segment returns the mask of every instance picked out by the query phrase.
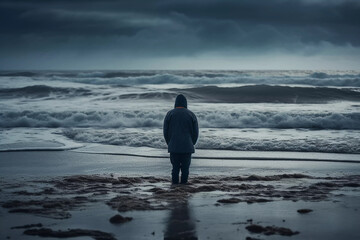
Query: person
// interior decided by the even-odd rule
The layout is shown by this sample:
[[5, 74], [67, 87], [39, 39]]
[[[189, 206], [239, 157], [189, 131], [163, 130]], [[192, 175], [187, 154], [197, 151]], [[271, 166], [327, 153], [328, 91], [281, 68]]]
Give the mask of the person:
[[191, 156], [195, 151], [195, 145], [198, 139], [199, 131], [197, 119], [194, 113], [187, 109], [187, 101], [184, 95], [181, 94], [176, 97], [174, 109], [170, 110], [167, 114], [164, 120], [163, 129], [163, 134], [166, 142], [168, 146], [168, 151], [170, 154], [170, 159], [172, 166], [172, 184], [179, 184], [179, 174], [181, 169], [181, 179], [180, 183], [185, 185], [188, 181], [189, 169], [191, 162]]

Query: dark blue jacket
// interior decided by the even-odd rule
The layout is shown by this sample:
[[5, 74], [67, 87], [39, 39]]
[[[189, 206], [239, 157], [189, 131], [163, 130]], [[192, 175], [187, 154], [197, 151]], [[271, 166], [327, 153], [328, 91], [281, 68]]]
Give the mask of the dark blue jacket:
[[196, 144], [198, 137], [199, 131], [197, 119], [194, 113], [187, 109], [187, 101], [185, 97], [181, 94], [177, 96], [175, 103], [175, 108], [169, 111], [166, 116], [164, 120], [163, 133], [165, 140], [168, 146], [168, 153], [194, 153], [195, 151], [194, 145]]

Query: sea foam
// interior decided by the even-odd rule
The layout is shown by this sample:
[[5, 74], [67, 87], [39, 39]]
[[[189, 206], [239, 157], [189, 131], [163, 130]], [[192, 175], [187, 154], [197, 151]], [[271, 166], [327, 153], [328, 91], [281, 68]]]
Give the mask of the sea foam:
[[[320, 129], [360, 129], [360, 112], [346, 113], [317, 113], [295, 112], [283, 112], [242, 110], [238, 111], [204, 110], [196, 112], [200, 127], [213, 128], [269, 128], [282, 129], [297, 128]], [[106, 112], [102, 111], [68, 111], [58, 112], [36, 111], [6, 112], [0, 112], [0, 127], [6, 128], [23, 127], [45, 127], [49, 128], [68, 127], [95, 127], [110, 128], [129, 127], [133, 128], [150, 127], [158, 128], [162, 127], [165, 112], [157, 110], [139, 111], [141, 110], [133, 111], [126, 110]]]

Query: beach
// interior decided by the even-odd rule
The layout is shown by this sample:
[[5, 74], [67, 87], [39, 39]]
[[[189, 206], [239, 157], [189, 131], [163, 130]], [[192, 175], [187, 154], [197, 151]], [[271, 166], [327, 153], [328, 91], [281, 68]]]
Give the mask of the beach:
[[[43, 239], [66, 238], [106, 240], [123, 239], [302, 239], [359, 239], [360, 175], [360, 126], [359, 103], [360, 99], [358, 71], [219, 71], [215, 70], [143, 71], [0, 71], [0, 193], [0, 239]], [[174, 99], [179, 94], [184, 94], [188, 100], [188, 107], [197, 116], [200, 132], [192, 158], [188, 185], [171, 186], [171, 166], [162, 128], [166, 113], [174, 107]]]
[[[192, 239], [275, 239], [281, 238], [302, 239], [358, 239], [360, 196], [359, 163], [301, 161], [193, 159], [190, 171], [189, 185], [172, 187], [170, 183], [170, 164], [168, 159], [114, 155], [81, 153], [70, 150], [66, 151], [43, 151], [1, 152], [1, 239], [49, 239], [65, 232], [68, 237], [75, 235], [82, 239], [170, 239], [175, 234]], [[118, 223], [111, 223], [109, 219], [118, 214], [131, 220], [122, 220]], [[263, 231], [248, 226], [272, 227]], [[298, 213], [300, 209], [305, 209], [305, 213]]]

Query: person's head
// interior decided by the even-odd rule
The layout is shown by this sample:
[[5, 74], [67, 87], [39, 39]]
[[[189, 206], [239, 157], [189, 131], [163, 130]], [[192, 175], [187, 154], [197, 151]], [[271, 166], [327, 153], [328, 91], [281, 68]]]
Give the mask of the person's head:
[[175, 104], [175, 108], [178, 107], [182, 107], [187, 108], [187, 101], [184, 95], [180, 94], [176, 97]]

